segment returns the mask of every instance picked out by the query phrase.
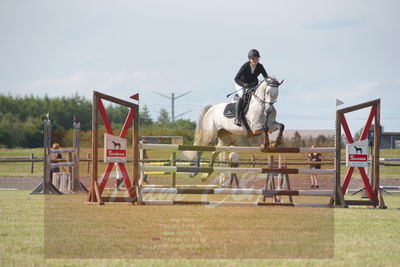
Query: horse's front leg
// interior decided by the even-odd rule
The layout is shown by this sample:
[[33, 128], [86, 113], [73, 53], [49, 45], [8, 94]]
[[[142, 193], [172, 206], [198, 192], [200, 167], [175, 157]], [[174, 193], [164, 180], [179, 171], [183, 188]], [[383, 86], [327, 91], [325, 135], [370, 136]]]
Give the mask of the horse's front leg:
[[268, 129], [265, 129], [264, 132], [264, 139], [263, 144], [260, 145], [260, 147], [261, 151], [266, 152], [266, 150], [270, 147], [269, 136]]
[[282, 143], [284, 128], [285, 128], [284, 124], [278, 123], [277, 122], [277, 127], [279, 131], [278, 134], [278, 135], [275, 142], [272, 144], [271, 145], [272, 149], [274, 147], [280, 146]]
[[[209, 166], [211, 168], [213, 168], [215, 161], [217, 158], [220, 152], [212, 152], [210, 161]], [[202, 177], [202, 181], [204, 181], [213, 173], [211, 172], [207, 172], [209, 173], [204, 173], [204, 175]]]
[[212, 152], [210, 161], [210, 165], [208, 166], [213, 167], [214, 164], [216, 159], [217, 159], [218, 156], [220, 152]]
[[[196, 153], [197, 155], [195, 161], [195, 167], [200, 168], [201, 166], [201, 158], [202, 152], [198, 152]], [[190, 172], [189, 177], [195, 177], [198, 173], [198, 171], [195, 172], [191, 173]]]

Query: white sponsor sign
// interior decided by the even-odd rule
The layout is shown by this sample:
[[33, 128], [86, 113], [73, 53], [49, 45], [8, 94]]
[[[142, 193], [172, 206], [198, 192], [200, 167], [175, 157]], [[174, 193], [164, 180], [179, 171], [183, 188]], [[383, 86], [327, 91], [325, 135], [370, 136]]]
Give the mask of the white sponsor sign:
[[346, 145], [346, 166], [351, 167], [368, 167], [369, 163], [368, 158], [368, 140], [364, 140], [362, 141], [354, 142], [354, 143]]
[[127, 140], [123, 138], [105, 133], [104, 136], [104, 162], [116, 162], [118, 163], [127, 161]]

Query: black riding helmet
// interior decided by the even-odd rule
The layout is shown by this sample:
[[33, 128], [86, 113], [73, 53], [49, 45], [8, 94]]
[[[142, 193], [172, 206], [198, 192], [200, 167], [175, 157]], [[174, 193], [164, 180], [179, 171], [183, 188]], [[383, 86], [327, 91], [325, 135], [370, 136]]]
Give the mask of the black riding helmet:
[[255, 49], [251, 49], [248, 54], [248, 58], [260, 58], [260, 56], [259, 52]]

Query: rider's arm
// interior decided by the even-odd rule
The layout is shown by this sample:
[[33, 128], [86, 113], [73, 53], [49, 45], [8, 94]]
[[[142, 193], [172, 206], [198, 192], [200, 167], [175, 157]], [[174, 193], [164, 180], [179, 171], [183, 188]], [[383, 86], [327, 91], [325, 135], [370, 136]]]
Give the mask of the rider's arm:
[[259, 63], [258, 66], [259, 64], [261, 74], [262, 74], [265, 79], [267, 79], [269, 77], [265, 69], [262, 64]]
[[234, 79], [237, 84], [243, 87], [245, 87], [246, 84], [242, 81], [240, 79], [241, 75], [242, 76], [245, 66], [246, 65], [243, 65], [238, 72], [235, 77], [235, 79]]

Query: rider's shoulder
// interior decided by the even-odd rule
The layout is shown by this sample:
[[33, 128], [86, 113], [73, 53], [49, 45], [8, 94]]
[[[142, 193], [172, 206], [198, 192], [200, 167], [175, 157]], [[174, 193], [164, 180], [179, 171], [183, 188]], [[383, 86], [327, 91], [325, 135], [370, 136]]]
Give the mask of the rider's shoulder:
[[249, 67], [250, 66], [250, 62], [248, 61], [246, 61], [242, 66], [242, 68]]

